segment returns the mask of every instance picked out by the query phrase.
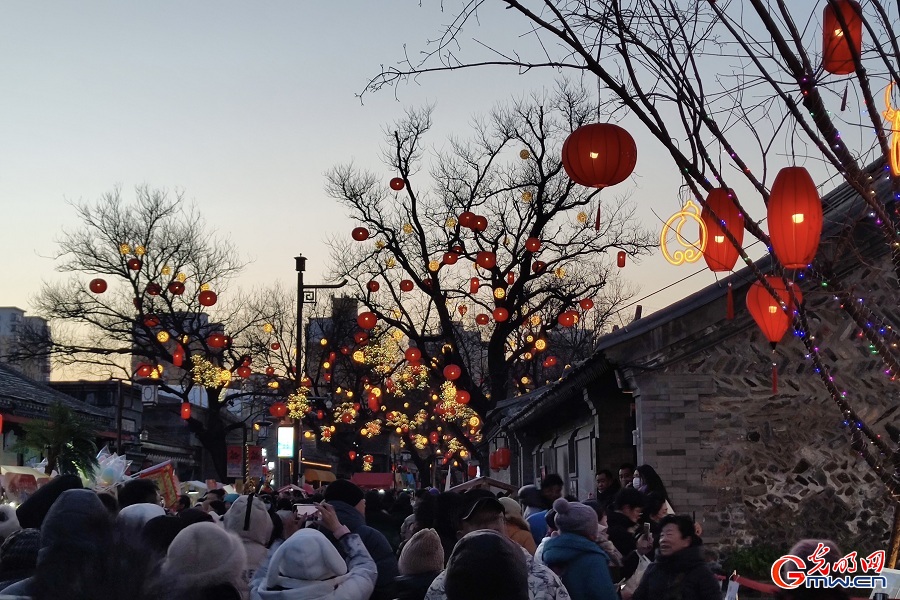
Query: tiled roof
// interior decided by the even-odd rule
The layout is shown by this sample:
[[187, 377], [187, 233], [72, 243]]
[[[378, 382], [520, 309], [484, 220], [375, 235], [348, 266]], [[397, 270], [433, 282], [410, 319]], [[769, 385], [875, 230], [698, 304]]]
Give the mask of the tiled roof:
[[113, 419], [113, 415], [99, 408], [90, 405], [26, 377], [4, 364], [0, 364], [0, 405], [26, 415], [36, 416], [42, 414], [46, 414], [46, 408], [58, 401], [81, 415], [109, 421]]

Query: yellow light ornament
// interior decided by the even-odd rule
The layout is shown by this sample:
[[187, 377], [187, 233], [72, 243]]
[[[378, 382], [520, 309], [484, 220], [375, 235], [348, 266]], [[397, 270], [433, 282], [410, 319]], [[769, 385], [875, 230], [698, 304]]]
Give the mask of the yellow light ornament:
[[506, 291], [502, 288], [499, 287], [494, 289], [493, 294], [495, 298], [495, 299], [500, 300], [504, 299], [506, 296]]
[[186, 282], [187, 276], [184, 272], [180, 272], [176, 275], [176, 280], [182, 283]]
[[170, 334], [166, 331], [162, 330], [164, 331], [159, 331], [156, 336], [157, 341], [161, 343], [166, 343], [170, 338]]
[[410, 223], [406, 223], [402, 225], [402, 230], [404, 234], [408, 235], [413, 233], [413, 227]]
[[539, 351], [542, 351], [546, 349], [547, 345], [547, 344], [546, 340], [542, 339], [538, 339], [535, 343], [535, 349]]
[[210, 284], [206, 283], [204, 283], [199, 286], [200, 291], [209, 291], [210, 289]]
[[445, 224], [447, 229], [454, 229], [457, 225], [457, 219], [453, 217], [451, 217], [446, 220]]
[[172, 271], [171, 267], [167, 265], [164, 265], [161, 270], [161, 274], [165, 276], [167, 276], [171, 275]]
[[265, 323], [262, 328], [265, 333], [272, 333], [274, 330], [274, 326], [270, 323]]
[[900, 130], [900, 111], [892, 107], [891, 102], [891, 93], [894, 83], [892, 80], [888, 85], [885, 92], [885, 101], [886, 109], [883, 113], [884, 118], [890, 122], [890, 129], [892, 133], [889, 154], [889, 161], [892, 173], [895, 177], [900, 175], [900, 136], [897, 135]]
[[[690, 199], [682, 209], [671, 216], [663, 226], [660, 236], [660, 247], [666, 260], [675, 267], [687, 263], [694, 263], [702, 257], [706, 246], [708, 234], [706, 226], [700, 215], [700, 210]], [[690, 222], [695, 222], [699, 230], [699, 240], [691, 242], [685, 239], [682, 230]], [[669, 246], [669, 239], [674, 233], [674, 241], [680, 245], [681, 249], [670, 251]]]
[[127, 244], [123, 243], [119, 245], [119, 250], [120, 254], [125, 255], [129, 254], [131, 251], [131, 247]]
[[521, 198], [524, 203], [529, 203], [533, 200], [533, 196], [532, 192], [528, 191], [523, 191], [521, 195]]
[[582, 211], [580, 211], [577, 215], [577, 221], [582, 224], [586, 224], [588, 220], [588, 216], [586, 212]]
[[380, 250], [384, 248], [386, 244], [384, 240], [379, 239], [375, 241], [375, 245], [376, 249]]
[[429, 271], [433, 272], [437, 272], [440, 268], [440, 262], [439, 262], [435, 260], [430, 260], [428, 266]]
[[525, 149], [522, 149], [519, 154], [519, 155], [521, 159], [526, 160], [530, 158], [530, 154], [529, 150]]
[[134, 252], [136, 256], [142, 256], [146, 254], [146, 250], [144, 246], [143, 245], [139, 245], [135, 247]]

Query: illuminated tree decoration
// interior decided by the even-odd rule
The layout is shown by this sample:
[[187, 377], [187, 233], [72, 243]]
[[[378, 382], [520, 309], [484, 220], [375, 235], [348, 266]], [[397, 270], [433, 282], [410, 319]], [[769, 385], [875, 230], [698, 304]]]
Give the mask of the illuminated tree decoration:
[[[861, 5], [854, 0], [834, 0], [826, 3], [823, 16], [823, 68], [832, 74], [843, 75], [852, 73], [856, 70], [853, 59], [854, 53], [858, 58], [861, 53], [862, 25], [863, 26]], [[843, 28], [838, 17], [838, 12], [842, 17], [848, 28]]]
[[[700, 210], [690, 199], [681, 210], [673, 214], [665, 223], [660, 233], [660, 246], [664, 257], [671, 265], [678, 266], [683, 264], [696, 262], [703, 254], [707, 241], [707, 234], [706, 225], [700, 215]], [[699, 239], [695, 241], [689, 241], [684, 237], [683, 229], [689, 222], [697, 225], [699, 229]], [[675, 241], [679, 244], [681, 248], [672, 252], [669, 248], [669, 239], [671, 234], [674, 234]]]
[[453, 381], [459, 378], [461, 374], [461, 369], [458, 365], [450, 364], [444, 367], [443, 372], [444, 377], [448, 380]]
[[377, 318], [375, 314], [371, 312], [367, 311], [359, 314], [357, 318], [357, 322], [359, 326], [363, 329], [370, 330], [374, 328], [377, 322]]
[[619, 251], [617, 254], [617, 266], [620, 268], [624, 268], [626, 263], [626, 256], [627, 256], [625, 251]]
[[490, 319], [490, 318], [486, 313], [481, 313], [475, 316], [475, 322], [479, 325], [487, 325]]
[[540, 250], [541, 246], [541, 240], [536, 237], [530, 237], [526, 239], [525, 246], [526, 249], [531, 252], [536, 252]]
[[772, 185], [767, 211], [767, 217], [772, 248], [778, 260], [785, 268], [805, 268], [814, 259], [820, 240], [823, 222], [823, 211], [820, 197], [811, 176], [804, 167], [793, 166], [781, 168]]
[[159, 296], [162, 292], [162, 287], [158, 283], [152, 282], [146, 286], [145, 291], [148, 295], [155, 296]]
[[170, 293], [174, 295], [182, 295], [185, 290], [185, 286], [183, 282], [178, 281], [174, 281], [169, 284], [167, 288]]
[[414, 288], [414, 284], [411, 280], [405, 279], [400, 282], [399, 286], [402, 292], [411, 292]]
[[272, 404], [269, 409], [270, 414], [275, 418], [279, 419], [284, 417], [288, 414], [288, 409], [287, 405], [283, 402], [278, 401]]
[[367, 287], [368, 291], [374, 293], [379, 291], [380, 287], [380, 286], [379, 282], [375, 280], [372, 280], [367, 283]]
[[594, 301], [589, 298], [585, 298], [579, 301], [579, 305], [583, 310], [588, 311], [594, 307]]
[[[733, 199], [734, 191], [726, 188], [715, 188], [709, 192], [706, 201], [706, 205], [701, 212], [701, 218], [706, 226], [708, 239], [703, 254], [706, 264], [712, 272], [725, 272], [733, 270], [739, 255], [739, 249], [725, 236], [725, 231], [729, 231], [741, 247], [744, 234], [744, 218]], [[714, 212], [719, 220], [714, 219], [710, 211]]]
[[509, 317], [509, 313], [507, 309], [502, 307], [498, 307], [493, 310], [493, 316], [495, 321], [500, 322], [505, 322]]
[[369, 232], [367, 228], [361, 227], [357, 227], [352, 230], [351, 234], [352, 238], [356, 241], [364, 241], [369, 238]]
[[108, 288], [107, 282], [101, 278], [97, 278], [90, 281], [89, 288], [93, 293], [97, 294], [101, 294], [105, 292]]
[[477, 253], [476, 258], [476, 264], [481, 267], [487, 269], [493, 269], [496, 265], [496, 256], [493, 252], [483, 251]]
[[287, 408], [287, 415], [293, 419], [301, 419], [312, 410], [308, 397], [310, 392], [309, 388], [301, 387], [299, 389], [288, 396], [286, 404]]
[[892, 107], [891, 98], [891, 93], [894, 83], [892, 80], [885, 89], [885, 103], [886, 109], [883, 113], [883, 117], [890, 122], [891, 140], [889, 154], [889, 161], [892, 173], [895, 177], [900, 175], [900, 136], [897, 135], [900, 130], [900, 112]]
[[127, 265], [130, 270], [137, 271], [141, 269], [142, 265], [142, 261], [137, 258], [132, 258], [127, 261]]

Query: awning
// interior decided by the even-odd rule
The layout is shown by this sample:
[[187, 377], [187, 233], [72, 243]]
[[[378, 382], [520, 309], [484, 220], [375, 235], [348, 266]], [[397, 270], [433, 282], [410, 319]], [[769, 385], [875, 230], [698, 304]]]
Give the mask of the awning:
[[330, 482], [335, 481], [336, 477], [332, 472], [310, 468], [306, 468], [304, 472], [305, 479], [309, 481]]
[[363, 489], [393, 489], [395, 481], [393, 473], [354, 473], [351, 478], [351, 482]]
[[45, 472], [29, 467], [23, 466], [0, 466], [0, 475], [14, 474], [19, 475], [31, 475], [37, 480], [50, 478], [50, 476], [45, 474]]

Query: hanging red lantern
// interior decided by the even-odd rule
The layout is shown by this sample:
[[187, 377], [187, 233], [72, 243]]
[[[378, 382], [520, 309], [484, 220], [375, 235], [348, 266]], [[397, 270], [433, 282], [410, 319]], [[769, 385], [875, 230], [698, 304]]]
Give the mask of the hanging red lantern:
[[469, 392], [464, 390], [458, 390], [456, 394], [456, 401], [461, 404], [469, 404], [471, 397]]
[[506, 280], [508, 285], [513, 285], [515, 282], [515, 272], [513, 271], [509, 271], [506, 276]]
[[483, 313], [481, 313], [475, 316], [475, 322], [479, 325], [485, 325], [489, 322], [490, 318], [487, 314]]
[[455, 380], [459, 378], [461, 374], [461, 369], [458, 365], [450, 364], [445, 366], [443, 370], [443, 374], [446, 379], [451, 381]]
[[279, 343], [277, 342], [273, 342], [270, 346], [270, 347], [273, 351], [277, 351], [280, 350], [281, 347]]
[[368, 291], [374, 293], [379, 291], [380, 287], [380, 286], [379, 282], [375, 280], [372, 280], [367, 283], [367, 287]]
[[558, 322], [561, 326], [569, 328], [573, 326], [577, 323], [578, 319], [578, 314], [574, 311], [568, 310], [561, 313], [558, 317]]
[[509, 313], [507, 309], [502, 307], [498, 307], [493, 310], [493, 317], [496, 322], [505, 322], [509, 317]]
[[547, 356], [543, 362], [543, 366], [546, 368], [550, 368], [554, 366], [558, 363], [558, 359], [554, 356]]
[[793, 300], [782, 278], [777, 276], [767, 275], [765, 280], [775, 291], [780, 299], [773, 297], [760, 281], [755, 281], [749, 288], [746, 299], [747, 307], [751, 315], [773, 348], [783, 337], [790, 327], [792, 320], [784, 311], [779, 300], [787, 306], [789, 312], [793, 313], [802, 301], [802, 294], [798, 286], [791, 285], [790, 289], [796, 297], [796, 304]]
[[467, 468], [467, 473], [469, 478], [474, 478], [477, 476], [478, 470], [478, 465], [473, 464], [469, 464]]
[[439, 440], [439, 435], [436, 431], [432, 431], [429, 435], [429, 442], [434, 445], [438, 444]]
[[174, 295], [182, 295], [185, 290], [185, 286], [182, 282], [178, 281], [171, 281], [167, 287], [169, 292]]
[[369, 232], [367, 228], [361, 227], [357, 227], [352, 230], [351, 234], [352, 238], [356, 241], [365, 241], [369, 236]]
[[579, 301], [579, 305], [584, 311], [588, 311], [594, 307], [594, 302], [591, 298], [586, 298]]
[[273, 376], [275, 373], [275, 368], [272, 366], [267, 366], [265, 370], [265, 374], [268, 376]]
[[137, 365], [135, 372], [137, 376], [141, 378], [145, 378], [150, 377], [154, 370], [153, 365], [146, 363], [141, 363]]
[[354, 461], [356, 459], [357, 455], [357, 454], [355, 451], [351, 450], [348, 453], [348, 457], [350, 461]]
[[457, 263], [458, 259], [458, 254], [454, 252], [447, 252], [443, 254], [442, 260], [444, 264], [449, 265], [453, 265]]
[[180, 410], [180, 415], [183, 420], [189, 420], [191, 417], [191, 404], [188, 402], [182, 402]]
[[326, 384], [327, 383], [331, 383], [332, 379], [332, 374], [330, 373], [324, 373], [323, 378]]
[[148, 295], [155, 296], [159, 295], [162, 291], [162, 287], [157, 283], [153, 282], [146, 285], [145, 291]]
[[634, 170], [637, 158], [637, 149], [633, 138], [627, 131], [617, 125], [609, 123], [598, 123], [581, 126], [569, 135], [563, 145], [562, 152], [562, 160], [565, 171], [571, 180], [586, 187], [601, 188], [617, 184], [625, 180]]
[[478, 277], [474, 277], [470, 279], [470, 293], [475, 294], [479, 291], [480, 287], [480, 281]]
[[404, 179], [397, 177], [390, 179], [390, 186], [392, 190], [398, 191], [402, 190], [405, 186]]
[[459, 215], [458, 220], [459, 225], [466, 228], [472, 228], [474, 220], [476, 216], [475, 214], [469, 211], [465, 211]]
[[173, 354], [172, 364], [177, 367], [181, 367], [183, 364], [185, 353], [184, 348], [180, 344], [176, 344], [176, 347]]
[[366, 311], [358, 315], [357, 320], [358, 325], [363, 329], [370, 330], [374, 328], [377, 322], [377, 317], [373, 312]]
[[[701, 212], [701, 218], [707, 229], [707, 241], [703, 254], [706, 264], [712, 272], [725, 272], [733, 270], [739, 255], [739, 249], [725, 236], [725, 231], [730, 232], [737, 241], [738, 247], [742, 245], [744, 233], [744, 217], [735, 204], [733, 190], [725, 188], [716, 188], [710, 191], [706, 199], [706, 204]], [[718, 221], [712, 216], [711, 211], [717, 215]]]
[[410, 363], [418, 363], [421, 359], [421, 352], [418, 348], [410, 347], [405, 352], [405, 356], [406, 360]]
[[200, 304], [207, 307], [212, 306], [217, 302], [217, 297], [216, 293], [210, 290], [205, 290], [200, 292], [198, 299]]
[[[855, 72], [853, 56], [861, 57], [862, 22], [862, 10], [860, 4], [853, 0], [834, 0], [834, 2], [826, 2], [823, 18], [823, 68], [832, 74], [845, 75]], [[848, 27], [843, 28], [838, 18], [839, 13]]]
[[526, 239], [525, 246], [526, 249], [531, 252], [536, 252], [540, 250], [541, 246], [541, 240], [536, 237], [530, 237]]
[[380, 402], [378, 397], [373, 394], [369, 394], [367, 398], [367, 404], [369, 409], [374, 413], [379, 411], [380, 407]]
[[359, 331], [354, 334], [354, 340], [358, 345], [362, 345], [366, 343], [369, 338], [368, 334], [362, 331]]
[[278, 401], [272, 404], [269, 409], [270, 414], [274, 417], [279, 419], [284, 417], [287, 415], [288, 409], [287, 405], [283, 402]]
[[411, 280], [405, 279], [399, 283], [400, 290], [404, 292], [408, 292], [412, 291], [414, 287], [414, 283]]
[[475, 216], [472, 221], [472, 229], [476, 231], [483, 232], [487, 229], [488, 223], [486, 217], [480, 216]]
[[783, 167], [773, 181], [767, 211], [767, 217], [772, 248], [778, 260], [787, 268], [805, 268], [814, 259], [821, 235], [823, 220], [822, 203], [814, 182], [805, 167]]
[[147, 314], [144, 318], [143, 322], [145, 327], [150, 328], [154, 328], [160, 326], [160, 321], [157, 316], [152, 314]]
[[497, 452], [493, 452], [489, 454], [489, 466], [492, 471], [496, 471], [499, 470], [497, 459]]
[[216, 333], [208, 336], [207, 341], [207, 345], [211, 348], [216, 349], [220, 349], [225, 348], [228, 342], [228, 339], [226, 335]]
[[619, 251], [617, 254], [617, 266], [620, 268], [624, 268], [626, 263], [626, 252], [624, 251]]
[[238, 376], [245, 379], [250, 377], [252, 374], [252, 369], [247, 366], [240, 366], [236, 371]]
[[481, 267], [487, 269], [493, 269], [496, 265], [496, 256], [493, 252], [483, 251], [477, 253], [476, 258], [476, 264]]
[[536, 274], [540, 274], [545, 271], [547, 266], [545, 262], [537, 260], [532, 265], [532, 271]]
[[363, 458], [363, 462], [364, 462], [368, 464], [372, 464], [374, 461], [374, 457], [371, 455], [365, 455]]
[[503, 470], [509, 468], [511, 461], [511, 454], [509, 448], [500, 448], [496, 451], [497, 453], [497, 463], [498, 469]]
[[137, 271], [141, 269], [142, 265], [142, 261], [137, 258], [133, 258], [128, 260], [126, 264], [130, 270]]
[[324, 419], [324, 411], [320, 409], [316, 411], [316, 417], [319, 421], [320, 420]]
[[107, 283], [103, 278], [97, 278], [90, 281], [89, 286], [90, 291], [96, 294], [101, 294], [105, 292], [108, 288]]

